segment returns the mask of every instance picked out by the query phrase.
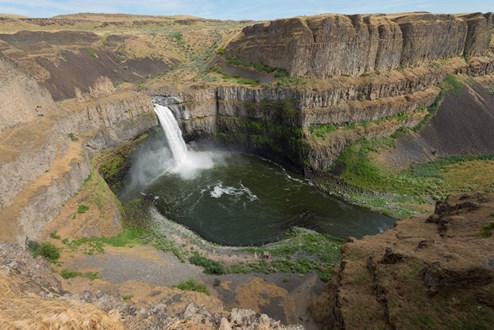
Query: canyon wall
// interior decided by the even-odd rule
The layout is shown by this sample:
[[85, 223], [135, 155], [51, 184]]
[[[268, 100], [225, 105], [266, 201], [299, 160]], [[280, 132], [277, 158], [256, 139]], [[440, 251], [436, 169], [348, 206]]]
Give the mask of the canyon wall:
[[489, 57], [473, 57], [468, 62], [462, 58], [452, 58], [437, 64], [392, 71], [358, 77], [335, 77], [311, 88], [303, 87], [273, 87], [222, 86], [203, 88], [195, 86], [179, 93], [171, 92], [167, 95], [180, 95], [185, 114], [179, 116], [184, 134], [190, 139], [200, 137], [214, 138], [229, 143], [239, 143], [249, 150], [273, 156], [307, 173], [323, 171], [335, 160], [346, 145], [364, 136], [389, 136], [401, 127], [414, 127], [426, 116], [423, 110], [433, 104], [440, 93], [439, 83], [451, 75], [463, 74], [472, 76], [485, 75], [494, 72], [494, 59]]
[[[12, 77], [19, 76], [19, 96], [16, 100], [21, 106], [28, 104], [25, 109], [34, 104], [48, 104], [51, 110], [40, 115], [34, 111], [31, 116], [22, 116], [23, 122], [16, 121], [14, 116], [9, 117], [6, 123], [15, 127], [0, 132], [2, 153], [0, 158], [0, 240], [23, 243], [26, 238], [37, 238], [47, 223], [54, 218], [67, 200], [76, 194], [91, 170], [90, 160], [93, 153], [104, 148], [115, 146], [132, 139], [158, 124], [151, 101], [148, 96], [131, 92], [116, 93], [88, 101], [72, 100], [57, 105], [53, 102], [48, 92], [33, 81], [30, 81], [13, 68]], [[8, 111], [1, 112], [5, 116], [16, 113], [16, 107], [9, 106]], [[10, 95], [6, 91], [1, 98], [8, 99]]]
[[416, 66], [453, 57], [482, 55], [488, 52], [491, 37], [492, 15], [488, 14], [452, 15], [437, 15], [426, 13], [413, 13], [400, 15], [325, 15], [276, 20], [266, 23], [260, 23], [244, 28], [225, 49], [225, 55], [230, 58], [235, 57], [245, 62], [260, 63], [273, 67], [287, 70], [291, 76], [313, 76], [323, 78], [346, 75], [358, 76], [369, 72], [390, 70], [400, 67]]
[[[218, 140], [278, 159], [298, 170], [309, 174], [324, 171], [335, 160], [346, 145], [360, 138], [370, 136], [389, 136], [402, 127], [413, 127], [425, 117], [424, 109], [431, 105], [440, 93], [439, 84], [450, 75], [461, 74], [476, 76], [494, 73], [494, 58], [486, 53], [490, 40], [493, 16], [477, 14], [454, 16], [417, 13], [398, 16], [370, 15], [329, 15], [281, 20], [248, 27], [226, 47], [225, 56], [245, 55], [244, 60], [285, 68], [293, 75], [337, 76], [330, 79], [310, 79], [296, 86], [279, 84], [249, 86], [234, 84], [211, 84], [193, 83], [183, 87], [160, 85], [148, 94], [177, 97], [176, 112], [187, 140], [204, 137]], [[116, 90], [105, 75], [94, 77], [99, 84], [88, 84], [76, 99], [55, 103], [46, 89], [41, 87], [47, 80], [23, 74], [18, 65], [1, 57], [0, 65], [7, 79], [0, 84], [2, 99], [0, 115], [0, 214], [2, 239], [22, 241], [26, 236], [35, 237], [66, 201], [76, 193], [90, 169], [89, 160], [94, 152], [128, 141], [158, 124], [149, 95]], [[103, 58], [84, 53], [94, 62]], [[3, 35], [4, 39], [12, 43], [11, 36]]]

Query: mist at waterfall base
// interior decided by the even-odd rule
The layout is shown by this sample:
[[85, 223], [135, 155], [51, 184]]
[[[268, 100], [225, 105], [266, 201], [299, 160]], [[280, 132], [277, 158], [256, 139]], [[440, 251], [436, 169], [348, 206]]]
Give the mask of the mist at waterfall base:
[[210, 147], [200, 152], [188, 150], [184, 143], [186, 155], [185, 166], [180, 166], [174, 157], [177, 145], [169, 146], [180, 142], [169, 138], [174, 129], [169, 128], [166, 136], [160, 131], [153, 134], [143, 142], [133, 156], [132, 165], [120, 196], [124, 200], [138, 197], [142, 194], [153, 195], [158, 210], [166, 217], [189, 228], [207, 240], [220, 244], [235, 246], [256, 245], [283, 239], [289, 229], [295, 226], [307, 228], [342, 238], [350, 236], [358, 237], [379, 233], [393, 226], [394, 219], [346, 203], [319, 191], [301, 176], [288, 172], [277, 164], [253, 155], [237, 152], [215, 150]]

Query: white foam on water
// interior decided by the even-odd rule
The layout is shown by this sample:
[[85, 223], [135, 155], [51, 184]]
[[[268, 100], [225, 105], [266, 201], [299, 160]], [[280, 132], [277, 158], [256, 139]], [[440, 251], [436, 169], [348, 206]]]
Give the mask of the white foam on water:
[[220, 182], [214, 186], [212, 190], [210, 190], [210, 196], [214, 198], [220, 198], [224, 195], [227, 195], [239, 198], [245, 195], [251, 202], [259, 199], [250, 189], [246, 187], [242, 184], [238, 188], [229, 186], [223, 186], [223, 182]]

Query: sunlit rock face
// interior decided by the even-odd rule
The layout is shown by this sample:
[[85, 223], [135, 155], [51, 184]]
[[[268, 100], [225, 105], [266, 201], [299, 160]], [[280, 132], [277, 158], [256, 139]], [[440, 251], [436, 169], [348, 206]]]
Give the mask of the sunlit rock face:
[[490, 39], [490, 30], [492, 26], [492, 14], [450, 15], [435, 15], [427, 13], [412, 13], [408, 14], [388, 16], [384, 15], [325, 15], [284, 19], [258, 24], [244, 28], [228, 46], [225, 53], [227, 57], [236, 57], [246, 62], [263, 63], [269, 66], [286, 69], [292, 76], [315, 76], [321, 78], [346, 75], [358, 76], [368, 72], [391, 70], [400, 66], [414, 66], [438, 60], [460, 56], [480, 55], [488, 51]]

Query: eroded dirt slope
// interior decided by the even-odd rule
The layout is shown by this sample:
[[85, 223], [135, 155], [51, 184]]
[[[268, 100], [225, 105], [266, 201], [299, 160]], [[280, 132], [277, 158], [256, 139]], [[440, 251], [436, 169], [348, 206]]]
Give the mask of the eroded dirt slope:
[[386, 155], [387, 162], [397, 167], [402, 167], [415, 162], [422, 162], [439, 157], [454, 155], [474, 155], [485, 154], [494, 152], [494, 100], [494, 96], [477, 83], [471, 83], [471, 85], [467, 84], [458, 92], [450, 92], [444, 99], [437, 112], [422, 130], [417, 133], [408, 134], [397, 140], [396, 148]]

